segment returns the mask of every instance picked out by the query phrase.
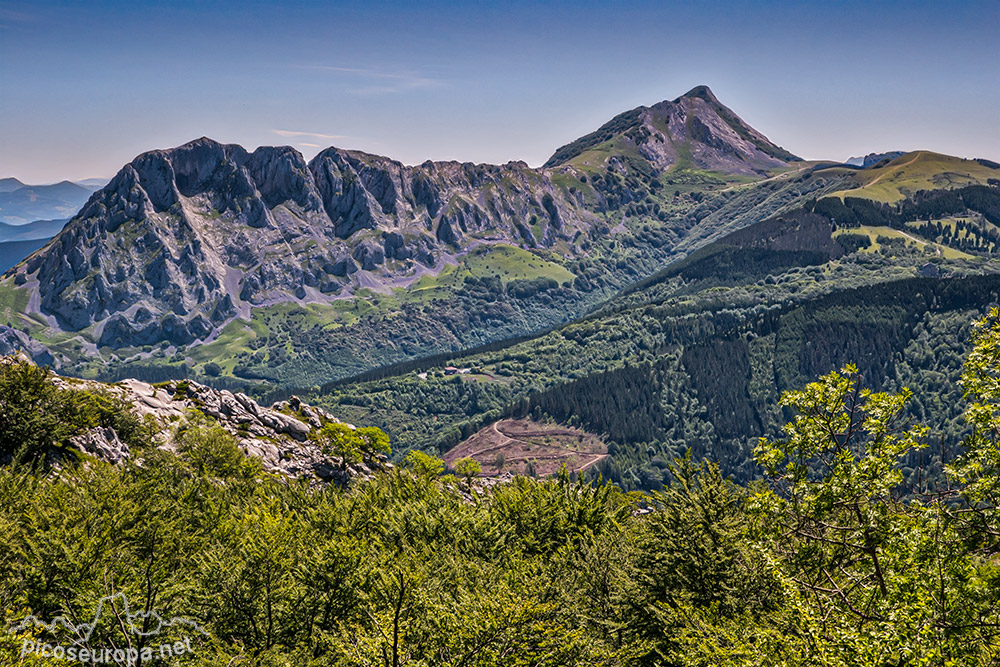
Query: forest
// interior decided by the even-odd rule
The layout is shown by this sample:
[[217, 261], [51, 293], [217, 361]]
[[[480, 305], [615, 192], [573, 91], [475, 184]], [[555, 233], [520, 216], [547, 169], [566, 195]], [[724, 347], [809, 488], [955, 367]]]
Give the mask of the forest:
[[[974, 324], [961, 372], [967, 433], [936, 477], [905, 478], [903, 461], [930, 446], [927, 427], [909, 418], [907, 408], [921, 396], [908, 389], [872, 392], [858, 368], [849, 364], [782, 393], [780, 405], [790, 417], [776, 435], [759, 439], [753, 449], [756, 480], [739, 485], [714, 462], [683, 455], [668, 462], [668, 483], [649, 493], [627, 493], [603, 479], [518, 477], [506, 484], [484, 485], [469, 468], [451, 472], [430, 455], [412, 453], [395, 468], [340, 489], [265, 475], [222, 429], [195, 419], [174, 452], [152, 447], [153, 435], [134, 422], [120, 424], [144, 455], [124, 466], [20, 456], [0, 469], [0, 606], [8, 632], [0, 634], [0, 663], [35, 667], [73, 664], [32, 648], [61, 642], [96, 651], [108, 646], [140, 656], [130, 664], [312, 666], [607, 665], [994, 665], [1000, 657], [1000, 567], [997, 563], [1000, 501], [1000, 309]], [[103, 419], [120, 422], [119, 407], [46, 389], [23, 370], [0, 373], [0, 403], [18, 418], [0, 420], [0, 436], [35, 423], [39, 401], [78, 420], [77, 428]], [[43, 626], [17, 622], [29, 617], [79, 624], [95, 619], [85, 636], [47, 637]], [[168, 660], [151, 649], [167, 641], [183, 649]], [[187, 620], [148, 631], [152, 615]], [[66, 432], [36, 437], [58, 448]]]
[[[752, 449], [757, 437], [775, 435], [788, 414], [776, 406], [780, 393], [849, 362], [857, 364], [870, 387], [892, 391], [908, 385], [921, 395], [906, 410], [931, 425], [937, 439], [954, 440], [964, 437], [965, 427], [954, 407], [970, 323], [1000, 298], [1000, 284], [989, 261], [933, 258], [945, 278], [914, 277], [928, 256], [907, 246], [886, 246], [877, 251], [854, 251], [820, 266], [792, 266], [774, 274], [757, 273], [757, 282], [711, 280], [682, 275], [689, 263], [673, 274], [617, 298], [594, 314], [541, 335], [453, 356], [442, 355], [426, 364], [382, 369], [365, 377], [328, 386], [310, 398], [359, 423], [378, 426], [390, 434], [402, 455], [412, 448], [441, 453], [503, 416], [527, 416], [580, 426], [603, 437], [610, 450], [599, 472], [626, 489], [658, 489], [669, 477], [667, 463], [690, 448], [698, 458], [717, 460], [724, 473], [744, 482], [753, 478]], [[753, 234], [746, 230], [746, 243], [783, 244], [789, 239], [781, 234]], [[439, 369], [448, 364], [471, 367], [478, 373], [467, 378], [441, 376]], [[818, 222], [803, 217], [803, 238], [810, 239]], [[937, 460], [925, 462], [939, 470]]]

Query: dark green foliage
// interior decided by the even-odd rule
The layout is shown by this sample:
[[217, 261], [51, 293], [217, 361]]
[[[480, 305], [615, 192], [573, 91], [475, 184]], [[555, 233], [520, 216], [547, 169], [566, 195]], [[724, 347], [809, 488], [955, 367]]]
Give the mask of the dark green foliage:
[[722, 246], [717, 246], [706, 252], [693, 255], [691, 264], [676, 270], [675, 274], [692, 281], [703, 281], [697, 287], [753, 282], [770, 274], [777, 274], [794, 267], [819, 265], [829, 260], [829, 254], [818, 251], [775, 250], [760, 248], [729, 248]]
[[[499, 343], [549, 328], [555, 323], [583, 313], [587, 307], [610, 294], [610, 285], [623, 285], [629, 281], [627, 270], [614, 277], [608, 276], [605, 270], [594, 273], [594, 279], [561, 286], [551, 279], [511, 280], [504, 287], [497, 276], [464, 279], [461, 287], [446, 298], [434, 299], [426, 303], [407, 302], [391, 309], [372, 309], [351, 325], [331, 329], [310, 321], [304, 311], [299, 318], [271, 328], [267, 339], [258, 339], [258, 349], [239, 358], [233, 373], [246, 380], [262, 380], [287, 387], [301, 386], [302, 381], [321, 383], [369, 372], [376, 365], [387, 366], [464, 349]], [[647, 262], [657, 261], [651, 256]]]
[[7, 462], [14, 458], [21, 460], [46, 460], [52, 457], [78, 429], [76, 425], [80, 418], [76, 405], [66, 397], [65, 393], [53, 385], [48, 369], [38, 367], [27, 361], [13, 360], [9, 362], [5, 360], [0, 366], [0, 460]]
[[29, 362], [13, 358], [0, 361], [0, 461], [48, 462], [61, 457], [76, 458], [77, 452], [66, 447], [70, 438], [94, 427], [113, 428], [123, 442], [133, 447], [147, 447], [152, 435], [151, 428], [131, 411], [131, 406], [112, 394], [103, 392], [60, 388], [54, 382], [52, 373]]
[[804, 210], [796, 210], [737, 231], [694, 252], [651, 277], [637, 283], [624, 292], [627, 294], [643, 290], [677, 277], [694, 282], [688, 289], [702, 289], [718, 285], [739, 284], [753, 282], [770, 274], [777, 274], [794, 267], [820, 265], [845, 253], [845, 248], [831, 237], [833, 228], [827, 219]]
[[[920, 397], [911, 392], [871, 392], [853, 365], [781, 396], [792, 418], [777, 436], [761, 440], [753, 453], [769, 480], [740, 487], [716, 465], [690, 456], [663, 461], [662, 491], [624, 495], [615, 485], [571, 480], [565, 469], [550, 481], [518, 477], [506, 484], [476, 486], [477, 466], [455, 463], [463, 481], [441, 476], [441, 461], [415, 452], [408, 457], [409, 469], [389, 470], [344, 489], [318, 488], [268, 476], [242, 456], [232, 439], [208, 421], [192, 421], [181, 434], [177, 455], [154, 449], [139, 463], [118, 468], [97, 462], [48, 475], [7, 465], [0, 470], [0, 620], [6, 627], [23, 617], [90, 619], [100, 598], [125, 595], [138, 619], [184, 617], [200, 624], [187, 664], [301, 665], [315, 667], [428, 665], [538, 667], [784, 664], [798, 666], [900, 664], [992, 665], [1000, 624], [1000, 566], [997, 562], [1000, 475], [995, 434], [1000, 430], [1000, 310], [994, 309], [975, 329], [963, 376], [971, 434], [962, 455], [941, 470], [940, 483], [907, 484], [903, 463], [926, 448], [927, 429], [906, 420], [906, 404]], [[610, 376], [611, 402], [658, 382], [669, 386], [684, 366], [711, 371], [724, 366], [753, 376], [756, 339], [724, 338], [693, 346], [683, 359]], [[91, 645], [148, 645], [181, 638], [186, 626], [166, 626], [157, 634], [132, 634], [111, 614], [100, 618], [90, 636]], [[22, 641], [35, 635], [0, 636], [0, 662], [37, 667], [59, 663], [17, 655]], [[908, 298], [948, 299], [950, 289], [925, 283]], [[376, 432], [358, 429], [362, 448], [383, 449]], [[910, 284], [882, 297], [903, 302]], [[970, 290], [957, 290], [949, 299], [953, 306]], [[578, 387], [597, 387], [592, 377]]]
[[834, 197], [828, 197], [815, 202], [811, 208], [813, 212], [826, 217], [832, 220], [839, 225], [844, 226], [856, 226], [859, 224], [853, 211], [848, 207], [844, 203], [840, 198]]
[[513, 280], [508, 283], [507, 288], [508, 294], [516, 298], [529, 298], [543, 291], [558, 288], [558, 282], [550, 278], [537, 278], [530, 280]]
[[847, 233], [838, 235], [836, 239], [838, 243], [844, 249], [845, 255], [870, 247], [872, 244], [870, 236], [862, 234]]
[[246, 458], [231, 435], [220, 426], [207, 418], [191, 415], [178, 434], [176, 442], [178, 451], [198, 475], [209, 477], [230, 478], [236, 476], [252, 476], [260, 471], [259, 463]]
[[582, 425], [594, 431], [606, 434], [612, 440], [619, 443], [643, 442], [654, 438], [664, 424], [664, 415], [661, 409], [658, 394], [657, 370], [647, 364], [636, 367], [628, 367], [584, 378], [546, 391], [533, 394], [511, 411], [519, 416], [533, 415], [538, 410], [561, 422]]
[[952, 190], [921, 191], [894, 205], [886, 204], [858, 198], [846, 197], [842, 200], [836, 197], [829, 197], [807, 203], [806, 209], [827, 218], [840, 228], [849, 228], [861, 226], [885, 226], [912, 231], [932, 240], [966, 251], [995, 250], [1000, 237], [993, 231], [984, 226], [959, 223], [959, 229], [968, 231], [973, 237], [972, 241], [963, 241], [943, 234], [943, 228], [936, 226], [906, 224], [965, 214], [969, 212], [982, 214], [985, 219], [995, 225], [1000, 225], [1000, 188], [992, 186], [972, 185]]
[[[960, 357], [928, 354], [921, 362], [910, 356], [904, 369], [897, 368], [907, 346], [919, 346], [915, 329], [925, 316], [967, 312], [1000, 298], [1000, 276], [976, 276], [959, 280], [913, 279], [862, 289], [841, 291], [796, 306], [771, 311], [749, 322], [719, 314], [712, 319], [690, 322], [691, 327], [667, 329], [668, 341], [684, 344], [677, 372], [670, 357], [651, 364], [628, 366], [560, 384], [524, 397], [508, 409], [508, 414], [546, 416], [600, 433], [609, 441], [621, 445], [609, 448], [611, 461], [603, 472], [627, 488], [656, 489], [662, 482], [662, 469], [656, 457], [672, 457], [690, 448], [697, 456], [719, 461], [723, 471], [744, 482], [758, 475], [749, 453], [757, 437], [774, 433], [784, 415], [772, 407], [778, 393], [854, 361], [865, 381], [878, 388], [889, 383], [934, 383], [934, 392], [952, 392]], [[953, 416], [933, 423], [953, 439], [962, 433]], [[751, 346], [767, 353], [750, 361]], [[696, 397], [697, 403], [685, 403], [681, 397]], [[940, 470], [940, 458], [929, 469]], [[942, 373], [953, 378], [944, 384]], [[936, 400], [930, 392], [925, 400]]]
[[890, 205], [861, 198], [844, 196], [843, 200], [837, 197], [828, 197], [807, 204], [807, 209], [832, 221], [839, 228], [849, 228], [863, 225], [878, 226], [891, 226], [898, 225], [902, 220], [895, 209]]
[[987, 220], [996, 225], [1000, 225], [1000, 188], [983, 186], [970, 186], [961, 190], [963, 202], [970, 210], [981, 212]]
[[[141, 464], [118, 468], [99, 463], [48, 476], [5, 466], [0, 472], [0, 618], [6, 628], [23, 617], [91, 619], [99, 599], [123, 595], [139, 619], [184, 617], [205, 630], [168, 625], [151, 634], [130, 634], [113, 613], [98, 619], [89, 646], [128, 645], [141, 648], [188, 637], [193, 651], [184, 664], [302, 665], [306, 667], [398, 666], [620, 667], [884, 664], [880, 656], [920, 655], [933, 664], [991, 664], [1000, 616], [997, 555], [997, 475], [995, 435], [1000, 311], [977, 330], [966, 374], [978, 437], [969, 441], [969, 452], [949, 470], [946, 491], [900, 501], [898, 460], [922, 446], [925, 428], [906, 428], [899, 417], [911, 394], [870, 394], [851, 367], [782, 397], [797, 414], [782, 438], [761, 442], [755, 454], [773, 480], [744, 488], [724, 477], [717, 465], [685, 457], [666, 463], [665, 489], [648, 495], [624, 494], [612, 484], [573, 482], [565, 470], [549, 481], [518, 477], [508, 483], [473, 490], [475, 468], [462, 469], [463, 483], [440, 477], [440, 461], [412, 454], [410, 470], [387, 471], [345, 489], [317, 488], [267, 476], [240, 458], [234, 442], [204, 421], [187, 429], [179, 455], [152, 451]], [[60, 662], [17, 655], [28, 634], [0, 635], [0, 663], [56, 667]]]
[[[361, 374], [324, 384], [320, 389], [321, 392], [329, 392], [339, 387], [360, 383], [381, 380], [387, 378], [425, 370], [446, 365], [455, 357], [455, 353], [442, 353], [373, 369]], [[463, 356], [503, 350], [532, 339], [536, 338], [538, 334], [533, 334], [486, 344], [462, 352]], [[297, 392], [293, 390], [281, 390], [273, 395], [272, 401], [285, 399]]]
[[761, 425], [760, 418], [751, 404], [749, 382], [751, 373], [746, 342], [741, 339], [723, 339], [710, 340], [702, 344], [687, 347], [682, 356], [683, 363], [691, 379], [692, 386], [702, 399], [707, 415], [719, 437], [729, 438], [760, 431]]
[[750, 516], [745, 506], [750, 493], [722, 477], [717, 466], [710, 463], [694, 464], [688, 456], [670, 464], [671, 483], [664, 491], [652, 493], [649, 501], [653, 508], [639, 536], [635, 565], [638, 593], [630, 623], [633, 629], [648, 642], [649, 652], [637, 659], [637, 665], [659, 665], [680, 649], [675, 635], [677, 619], [674, 613], [680, 606], [714, 611], [726, 617], [774, 611], [786, 603], [780, 583], [762, 555], [747, 548], [746, 534], [750, 527]]
[[[189, 665], [229, 664], [331, 666], [415, 664], [459, 665], [620, 665], [632, 651], [632, 639], [591, 625], [601, 614], [580, 614], [590, 600], [562, 574], [571, 571], [588, 580], [604, 564], [583, 558], [581, 554], [609, 552], [631, 520], [632, 504], [614, 487], [523, 479], [470, 501], [453, 483], [401, 471], [386, 473], [347, 491], [311, 488], [225, 465], [204, 467], [188, 456], [205, 442], [175, 458], [161, 451], [141, 465], [122, 469], [99, 465], [47, 478], [0, 468], [0, 620], [5, 626], [31, 612], [46, 620], [62, 613], [74, 619], [91, 618], [98, 598], [123, 593], [134, 611], [191, 619], [207, 630], [206, 636], [177, 626], [143, 638], [126, 633], [112, 614], [94, 629], [90, 645], [152, 645], [190, 633], [194, 654]], [[0, 663], [18, 664], [19, 643], [0, 642]], [[610, 590], [599, 595], [610, 603]]]

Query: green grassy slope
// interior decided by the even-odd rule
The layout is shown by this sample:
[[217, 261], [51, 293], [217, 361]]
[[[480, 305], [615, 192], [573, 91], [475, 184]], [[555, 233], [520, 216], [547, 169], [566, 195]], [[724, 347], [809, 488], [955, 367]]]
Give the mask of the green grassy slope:
[[1000, 170], [985, 165], [978, 161], [959, 158], [926, 151], [917, 151], [902, 155], [882, 166], [878, 165], [856, 172], [853, 179], [857, 187], [834, 192], [834, 196], [860, 197], [887, 203], [895, 203], [921, 190], [949, 189], [978, 184], [986, 184], [992, 179], [1000, 179]]

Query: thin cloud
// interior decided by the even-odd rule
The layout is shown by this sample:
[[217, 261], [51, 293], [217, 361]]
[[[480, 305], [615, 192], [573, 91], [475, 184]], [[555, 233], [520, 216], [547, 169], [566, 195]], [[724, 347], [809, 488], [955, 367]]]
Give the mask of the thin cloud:
[[273, 133], [283, 137], [311, 137], [323, 139], [338, 139], [347, 138], [347, 135], [337, 135], [303, 131], [295, 131], [279, 129], [272, 129]]
[[301, 142], [296, 144], [297, 146], [301, 147], [318, 148], [323, 147], [318, 144], [312, 143]]
[[408, 72], [389, 72], [377, 69], [356, 68], [321, 65], [303, 65], [298, 68], [327, 72], [344, 75], [361, 80], [368, 80], [371, 85], [365, 85], [348, 91], [356, 94], [389, 94], [447, 85], [445, 81], [419, 74]]
[[[26, 12], [11, 9], [4, 7], [0, 7], [0, 20], [12, 23], [27, 23], [35, 21], [35, 16]], [[9, 27], [6, 23], [3, 27]]]

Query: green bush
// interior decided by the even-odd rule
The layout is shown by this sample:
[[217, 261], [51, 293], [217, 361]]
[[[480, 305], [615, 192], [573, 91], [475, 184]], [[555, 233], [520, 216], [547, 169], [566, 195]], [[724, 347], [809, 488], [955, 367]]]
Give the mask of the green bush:
[[0, 460], [48, 461], [64, 448], [69, 438], [78, 431], [89, 415], [85, 401], [75, 400], [73, 393], [56, 387], [52, 382], [50, 371], [23, 360], [14, 360], [0, 364]]
[[114, 429], [121, 440], [132, 448], [147, 448], [152, 441], [156, 426], [134, 413], [126, 401], [109, 391], [61, 388], [54, 381], [54, 376], [48, 369], [38, 367], [26, 360], [13, 359], [0, 364], [0, 460], [47, 463], [56, 458], [75, 457], [76, 453], [67, 448], [69, 440], [87, 430], [97, 427]]

